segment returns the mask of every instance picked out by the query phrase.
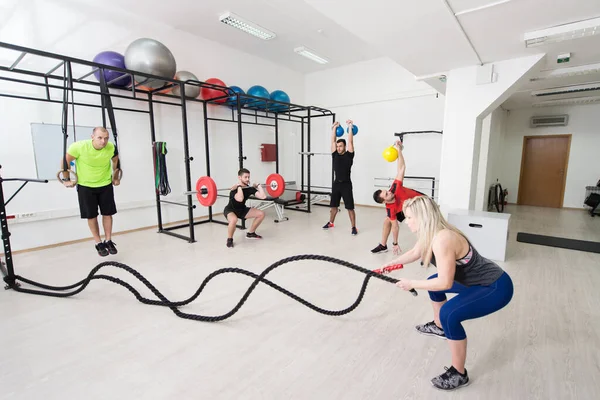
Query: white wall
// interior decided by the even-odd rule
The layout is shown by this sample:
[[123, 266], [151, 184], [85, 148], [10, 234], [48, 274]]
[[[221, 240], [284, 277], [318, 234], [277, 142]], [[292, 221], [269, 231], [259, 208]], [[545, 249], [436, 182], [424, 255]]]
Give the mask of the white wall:
[[[543, 62], [544, 54], [535, 55], [496, 62], [492, 65], [467, 67], [455, 69], [448, 72], [447, 77], [446, 100], [444, 120], [444, 138], [442, 151], [440, 205], [448, 208], [465, 209], [474, 209], [476, 204], [477, 182], [482, 121], [485, 117], [510, 97], [529, 76], [538, 71]], [[482, 79], [482, 74], [487, 70], [487, 79]], [[489, 74], [489, 67], [493, 67], [494, 75]]]
[[[359, 128], [359, 132], [355, 139], [355, 158], [352, 174], [355, 202], [359, 204], [376, 205], [372, 197], [376, 177], [394, 178], [396, 171], [396, 163], [387, 163], [382, 156], [383, 150], [393, 144], [395, 132], [422, 130], [441, 130], [443, 124], [444, 98], [440, 95], [438, 99], [434, 90], [424, 83], [415, 81], [415, 77], [390, 59], [379, 58], [317, 73], [306, 75], [306, 102], [330, 109], [336, 113], [336, 119], [345, 125], [346, 119], [352, 119]], [[406, 175], [439, 177], [441, 144], [441, 135], [406, 136], [404, 154], [407, 165]], [[312, 133], [312, 151], [330, 153], [330, 132], [331, 120], [316, 122]], [[314, 185], [331, 186], [331, 156], [324, 156], [312, 162], [321, 173], [312, 180]], [[419, 181], [406, 181], [407, 186], [419, 187]], [[421, 189], [424, 193], [429, 194], [425, 189]]]
[[[59, 51], [63, 54], [90, 60], [100, 51], [111, 50], [123, 53], [129, 43], [139, 37], [151, 37], [164, 43], [173, 53], [177, 61], [177, 70], [190, 70], [201, 80], [219, 76], [227, 85], [238, 85], [245, 89], [259, 83], [269, 90], [282, 89], [290, 95], [292, 102], [304, 104], [304, 83], [302, 75], [259, 58], [159, 24], [151, 24], [137, 16], [123, 13], [109, 13], [100, 7], [92, 9], [78, 22], [80, 29], [73, 28], [72, 34], [61, 32], [51, 33], [45, 19], [52, 8], [47, 1], [24, 1], [18, 7], [23, 8], [14, 14], [18, 21], [9, 21], [0, 32], [0, 40], [48, 51]], [[119, 212], [115, 218], [114, 232], [155, 225], [157, 221], [154, 203], [153, 174], [149, 119], [147, 115], [116, 111], [116, 116], [124, 177], [121, 186], [116, 189], [116, 199]], [[57, 181], [46, 184], [29, 184], [8, 206], [8, 214], [36, 213], [42, 220], [28, 219], [12, 220], [11, 225], [13, 250], [17, 250], [90, 237], [86, 223], [79, 219], [76, 191], [63, 188]], [[30, 123], [61, 123], [61, 105], [24, 100], [0, 98], [0, 143], [0, 156], [3, 177], [36, 177]], [[168, 144], [167, 165], [172, 193], [165, 199], [184, 202], [185, 179], [181, 114], [179, 107], [156, 105], [155, 110], [157, 139]], [[237, 179], [238, 161], [237, 124], [223, 122], [209, 122], [211, 174], [219, 187], [231, 187]], [[274, 128], [245, 125], [244, 133], [245, 166], [251, 170], [253, 180], [263, 182], [268, 174], [275, 171], [274, 163], [260, 163], [260, 143], [274, 143]], [[192, 162], [192, 187], [199, 176], [206, 174], [202, 107], [199, 103], [188, 105], [188, 124]], [[280, 123], [281, 152], [293, 151], [295, 134], [300, 130], [299, 124]], [[76, 124], [86, 126], [102, 125], [99, 109], [79, 107], [76, 111]], [[297, 160], [280, 153], [280, 173], [287, 179], [298, 171]], [[167, 205], [163, 207], [164, 222], [183, 220], [188, 216], [185, 208]], [[72, 24], [73, 15], [56, 13], [52, 26], [59, 30]], [[0, 82], [0, 91], [14, 93], [32, 92], [28, 87]], [[227, 110], [210, 105], [208, 114], [227, 116]], [[4, 189], [9, 196], [18, 186], [7, 182]], [[133, 101], [114, 99], [113, 104], [132, 106]], [[208, 210], [198, 205], [194, 216], [206, 215]], [[213, 212], [221, 212], [225, 202], [219, 199]], [[48, 36], [63, 38], [53, 45], [48, 42]], [[98, 33], [90, 24], [103, 26], [103, 33]], [[23, 68], [36, 64], [23, 59]], [[58, 171], [62, 154], [56, 154]], [[78, 140], [90, 132], [78, 132]], [[2, 52], [0, 59], [6, 60], [7, 52]], [[60, 93], [54, 93], [54, 98], [61, 99]], [[54, 10], [61, 10], [58, 0]], [[76, 100], [83, 100], [83, 96], [76, 94]], [[18, 27], [28, 26], [25, 32]], [[50, 69], [57, 61], [50, 61]]]
[[[597, 153], [600, 148], [600, 104], [595, 104], [564, 107], [555, 107], [511, 110], [508, 115], [505, 139], [502, 148], [502, 160], [498, 169], [501, 182], [509, 189], [509, 202], [516, 203], [521, 165], [523, 136], [562, 134], [572, 134], [563, 207], [582, 208], [585, 197], [585, 186], [594, 186], [600, 177], [600, 158]], [[551, 115], [558, 114], [569, 114], [569, 126], [563, 127], [529, 128], [530, 116]]]
[[[487, 211], [489, 187], [498, 180], [503, 188], [506, 188], [503, 182], [499, 181], [500, 179], [499, 175], [502, 167], [502, 158], [501, 151], [506, 127], [507, 113], [508, 112], [499, 107], [487, 116], [483, 121], [481, 143], [479, 161], [476, 201], [475, 209], [480, 210]], [[514, 195], [513, 191], [509, 190], [509, 196]]]

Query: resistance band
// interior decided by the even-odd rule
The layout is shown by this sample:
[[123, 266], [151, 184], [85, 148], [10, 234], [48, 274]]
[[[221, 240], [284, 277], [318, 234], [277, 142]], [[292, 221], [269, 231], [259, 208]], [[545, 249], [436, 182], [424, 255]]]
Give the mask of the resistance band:
[[167, 146], [166, 142], [154, 142], [153, 145], [153, 159], [154, 163], [155, 185], [156, 193], [164, 196], [168, 195], [171, 191], [168, 180], [167, 168], [166, 159], [167, 150]]

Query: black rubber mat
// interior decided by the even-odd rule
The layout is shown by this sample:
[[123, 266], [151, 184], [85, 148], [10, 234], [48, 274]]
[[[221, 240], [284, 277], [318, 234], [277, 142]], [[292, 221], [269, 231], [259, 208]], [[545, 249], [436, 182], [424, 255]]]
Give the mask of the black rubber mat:
[[600, 253], [600, 242], [595, 242], [578, 240], [556, 237], [533, 234], [519, 232], [517, 235], [517, 241], [520, 242], [555, 247], [589, 252]]

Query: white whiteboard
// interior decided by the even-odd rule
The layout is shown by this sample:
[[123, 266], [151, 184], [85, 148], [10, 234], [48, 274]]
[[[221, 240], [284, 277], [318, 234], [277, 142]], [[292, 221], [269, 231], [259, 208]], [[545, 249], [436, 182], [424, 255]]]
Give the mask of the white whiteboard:
[[[57, 172], [62, 169], [62, 161], [64, 154], [63, 144], [64, 138], [61, 125], [57, 124], [49, 124], [31, 123], [31, 130], [37, 178], [51, 180], [56, 179]], [[94, 127], [84, 126], [75, 126], [75, 133], [74, 135], [73, 125], [68, 125], [67, 129], [68, 137], [67, 149], [75, 140], [89, 140]], [[109, 139], [114, 145], [114, 139], [111, 129], [108, 129], [110, 135]], [[72, 164], [71, 169], [76, 170]]]

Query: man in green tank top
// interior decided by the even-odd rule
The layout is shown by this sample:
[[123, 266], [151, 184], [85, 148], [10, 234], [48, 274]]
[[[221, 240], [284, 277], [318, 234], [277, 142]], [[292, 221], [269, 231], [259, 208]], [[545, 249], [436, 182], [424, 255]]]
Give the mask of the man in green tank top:
[[[67, 151], [66, 160], [68, 164], [75, 160], [77, 179], [77, 188], [81, 219], [87, 219], [88, 225], [95, 241], [95, 247], [99, 255], [104, 257], [110, 254], [117, 254], [117, 249], [111, 239], [112, 233], [113, 215], [117, 213], [113, 187], [120, 184], [119, 176], [113, 173], [117, 170], [118, 153], [114, 144], [108, 141], [109, 137], [108, 131], [102, 127], [95, 127], [92, 133], [91, 139], [78, 141], [70, 145]], [[98, 221], [98, 209], [100, 209], [105, 237], [105, 241], [101, 240]], [[73, 187], [72, 181], [67, 180], [64, 186]]]

